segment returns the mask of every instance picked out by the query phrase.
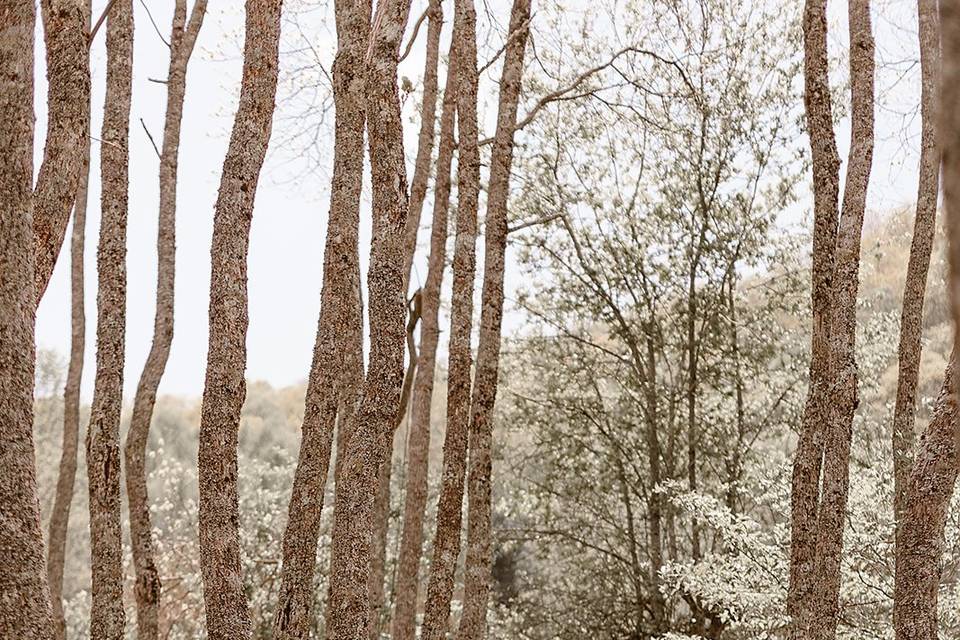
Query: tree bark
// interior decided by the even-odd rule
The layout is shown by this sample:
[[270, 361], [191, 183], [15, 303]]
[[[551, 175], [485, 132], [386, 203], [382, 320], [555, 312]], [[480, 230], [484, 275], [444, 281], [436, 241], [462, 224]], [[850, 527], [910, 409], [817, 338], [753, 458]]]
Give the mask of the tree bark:
[[0, 358], [5, 363], [0, 369], [0, 463], [4, 471], [0, 476], [0, 504], [4, 518], [0, 526], [0, 549], [4, 549], [4, 558], [0, 565], [0, 637], [46, 640], [53, 637], [49, 589], [44, 564], [44, 549], [37, 489], [33, 439], [34, 337], [35, 304], [34, 281], [35, 256], [32, 250], [33, 180], [33, 63], [35, 11], [33, 0], [21, 0], [0, 5], [0, 84], [0, 176], [0, 292]]
[[133, 13], [131, 0], [119, 0], [112, 8], [107, 23], [107, 82], [101, 141], [101, 220], [97, 259], [98, 280], [96, 373], [90, 420], [86, 435], [86, 457], [89, 499], [91, 548], [92, 602], [90, 618], [90, 640], [120, 640], [124, 634], [122, 533], [121, 522], [119, 429], [122, 404], [126, 308], [126, 236], [128, 209], [129, 119], [132, 89]]
[[250, 639], [251, 626], [243, 583], [239, 537], [239, 513], [237, 479], [237, 450], [240, 415], [245, 396], [246, 334], [248, 324], [247, 255], [256, 188], [271, 133], [277, 85], [281, 0], [247, 0], [243, 72], [239, 104], [223, 169], [215, 213], [211, 255], [211, 294], [209, 308], [209, 347], [201, 415], [199, 454], [199, 521], [200, 553], [208, 637], [212, 640]]
[[137, 387], [130, 424], [124, 448], [127, 496], [130, 516], [130, 536], [136, 576], [135, 595], [137, 606], [137, 635], [140, 640], [154, 640], [158, 638], [159, 606], [162, 587], [154, 557], [146, 471], [146, 452], [156, 395], [169, 355], [174, 329], [175, 238], [178, 158], [185, 89], [187, 65], [205, 14], [207, 0], [196, 0], [187, 23], [186, 0], [176, 0], [170, 42], [171, 53], [167, 81], [167, 103], [159, 173], [159, 197], [157, 294], [153, 341]]
[[[442, 105], [431, 228], [431, 240], [427, 274], [422, 296], [423, 312], [419, 361], [413, 392], [413, 401], [407, 449], [408, 469], [396, 587], [396, 601], [392, 624], [393, 640], [414, 640], [419, 584], [419, 570], [423, 541], [423, 525], [427, 500], [432, 401], [439, 330], [439, 309], [441, 288], [445, 266], [449, 201], [451, 188], [451, 168], [454, 151], [454, 134], [457, 96], [454, 51], [451, 47]], [[429, 28], [434, 29], [434, 15]], [[443, 16], [437, 16], [438, 25]]]
[[[944, 195], [944, 214], [948, 243], [949, 268], [947, 280], [955, 333], [955, 344], [960, 343], [957, 339], [960, 334], [960, 2], [956, 0], [940, 0], [940, 13], [942, 60], [942, 70], [938, 134], [942, 159], [942, 176]], [[960, 376], [954, 386], [960, 388]]]
[[368, 578], [370, 567], [373, 506], [380, 465], [384, 463], [388, 439], [393, 437], [403, 378], [405, 306], [403, 263], [404, 232], [408, 211], [407, 183], [403, 147], [403, 134], [396, 74], [400, 42], [409, 14], [410, 0], [380, 0], [364, 62], [367, 71], [365, 81], [368, 141], [373, 189], [373, 227], [370, 265], [367, 278], [369, 297], [369, 367], [345, 445], [336, 486], [328, 605], [326, 615], [327, 639], [332, 640], [366, 640], [369, 634], [370, 620]]
[[494, 407], [497, 393], [504, 294], [505, 257], [507, 238], [507, 211], [514, 139], [527, 36], [529, 32], [530, 0], [515, 0], [511, 12], [509, 36], [501, 79], [497, 126], [492, 153], [485, 230], [485, 252], [479, 344], [472, 398], [469, 438], [468, 521], [464, 598], [464, 605], [457, 636], [459, 640], [480, 640], [486, 636], [486, 618], [491, 576], [491, 454]]
[[46, 290], [62, 245], [79, 184], [90, 121], [90, 76], [88, 39], [90, 7], [88, 0], [41, 0], [41, 5], [46, 45], [48, 122], [44, 152], [34, 192], [35, 208], [34, 216], [35, 288], [37, 305]]
[[443, 468], [430, 573], [421, 636], [422, 640], [438, 640], [446, 637], [457, 562], [461, 546], [460, 538], [471, 398], [471, 343], [479, 182], [479, 161], [477, 107], [476, 18], [473, 0], [456, 0], [453, 36], [456, 65], [450, 72], [456, 74], [458, 141], [458, 204], [456, 216], [456, 235], [453, 262], [453, 282], [448, 374], [447, 419], [443, 450]]
[[363, 58], [369, 34], [370, 6], [368, 2], [353, 3], [341, 0], [336, 3], [338, 50], [333, 69], [334, 99], [336, 113], [333, 179], [325, 249], [321, 308], [306, 396], [300, 451], [288, 511], [288, 523], [284, 535], [280, 593], [274, 623], [274, 636], [279, 639], [301, 640], [308, 637], [311, 622], [317, 546], [334, 429], [339, 416], [341, 431], [355, 404], [363, 376], [362, 347], [362, 316], [358, 249], [359, 213], [363, 171], [365, 107]]

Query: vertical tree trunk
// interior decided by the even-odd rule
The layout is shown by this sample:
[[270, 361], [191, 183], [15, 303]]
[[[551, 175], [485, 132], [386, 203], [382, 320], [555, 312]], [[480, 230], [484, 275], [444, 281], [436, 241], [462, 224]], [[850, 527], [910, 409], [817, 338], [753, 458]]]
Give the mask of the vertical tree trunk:
[[934, 235], [939, 186], [940, 153], [936, 138], [936, 115], [939, 97], [940, 67], [940, 39], [936, 0], [918, 0], [919, 43], [921, 71], [921, 146], [916, 214], [904, 289], [898, 353], [898, 382], [892, 436], [895, 489], [895, 522], [900, 522], [915, 442], [915, 407], [921, 351], [922, 324], [924, 300]]
[[4, 520], [0, 528], [0, 547], [5, 553], [0, 569], [0, 637], [45, 640], [53, 637], [49, 587], [44, 567], [44, 554], [37, 489], [33, 442], [34, 330], [35, 307], [34, 278], [35, 257], [32, 250], [33, 106], [33, 63], [35, 11], [33, 0], [21, 0], [0, 5], [0, 134], [0, 192], [3, 196], [0, 200], [0, 358], [5, 363], [0, 369], [0, 463], [4, 471], [0, 476], [0, 503]]
[[247, 0], [243, 71], [239, 104], [223, 169], [215, 213], [211, 255], [211, 291], [209, 309], [209, 347], [201, 416], [199, 454], [199, 522], [200, 552], [208, 637], [212, 640], [243, 640], [250, 637], [251, 627], [243, 583], [239, 537], [239, 513], [237, 479], [237, 449], [240, 414], [245, 396], [246, 334], [248, 324], [247, 297], [247, 255], [256, 188], [271, 133], [277, 82], [281, 0]]
[[408, 212], [407, 183], [403, 147], [403, 135], [396, 75], [400, 41], [409, 15], [410, 0], [380, 0], [364, 62], [367, 71], [365, 80], [368, 140], [373, 188], [373, 227], [370, 266], [368, 272], [370, 350], [369, 367], [345, 445], [336, 486], [328, 607], [326, 614], [328, 640], [367, 640], [370, 622], [368, 579], [370, 564], [373, 505], [380, 465], [384, 463], [388, 439], [393, 437], [403, 378], [405, 302], [403, 268], [404, 231]]
[[90, 140], [87, 134], [84, 164], [75, 203], [71, 244], [71, 349], [64, 394], [63, 438], [56, 493], [49, 526], [49, 543], [47, 559], [47, 570], [51, 593], [51, 600], [54, 624], [54, 635], [57, 640], [64, 640], [66, 632], [62, 598], [63, 576], [69, 519], [75, 485], [79, 439], [80, 405], [80, 391], [85, 345], [84, 278], [84, 252], [86, 215], [88, 196], [90, 153]]
[[38, 305], [48, 284], [63, 242], [79, 184], [90, 119], [90, 77], [88, 37], [90, 8], [89, 2], [82, 0], [41, 0], [41, 5], [46, 45], [48, 122], [44, 152], [34, 192], [35, 205], [34, 220], [34, 246], [36, 258], [35, 291]]
[[[940, 0], [940, 13], [942, 56], [942, 75], [940, 100], [938, 137], [941, 145], [945, 227], [947, 232], [949, 260], [948, 285], [955, 332], [955, 344], [960, 343], [960, 291], [960, 2], [956, 0]], [[955, 382], [955, 392], [960, 386], [960, 378]]]
[[480, 640], [486, 636], [486, 617], [491, 575], [491, 453], [494, 406], [497, 392], [504, 295], [504, 277], [507, 236], [507, 210], [514, 137], [527, 37], [529, 32], [530, 0], [515, 0], [511, 12], [509, 36], [501, 79], [497, 126], [492, 153], [485, 230], [485, 258], [481, 307], [480, 338], [472, 397], [469, 439], [470, 465], [468, 480], [468, 522], [464, 605], [458, 633], [458, 640]]
[[86, 457], [89, 497], [91, 546], [92, 602], [90, 621], [91, 640], [120, 640], [124, 635], [123, 578], [120, 484], [120, 447], [119, 430], [122, 401], [125, 335], [126, 279], [126, 234], [128, 210], [129, 122], [132, 87], [133, 13], [131, 0], [120, 0], [112, 7], [107, 23], [107, 82], [101, 141], [101, 219], [97, 258], [98, 273], [96, 374], [90, 420], [86, 435]]
[[461, 547], [461, 522], [470, 417], [472, 355], [471, 347], [479, 175], [477, 108], [476, 20], [473, 0], [456, 0], [453, 35], [455, 66], [450, 72], [456, 74], [458, 141], [458, 205], [456, 215], [456, 235], [453, 262], [453, 282], [448, 374], [447, 417], [443, 451], [443, 467], [429, 580], [421, 636], [422, 640], [438, 640], [446, 637], [455, 579], [456, 566]]
[[176, 0], [170, 42], [171, 53], [167, 81], [167, 103], [159, 173], [159, 198], [157, 295], [153, 342], [138, 384], [132, 415], [124, 450], [131, 544], [136, 575], [135, 592], [137, 607], [137, 633], [139, 640], [157, 640], [161, 584], [154, 557], [145, 460], [150, 427], [158, 388], [169, 356], [174, 326], [175, 240], [178, 159], [187, 67], [206, 9], [207, 0], [196, 0], [187, 23], [186, 0]]
[[[454, 52], [451, 46], [442, 107], [431, 228], [431, 240], [427, 274], [422, 296], [423, 314], [419, 360], [413, 391], [413, 403], [407, 449], [408, 469], [396, 587], [396, 602], [392, 625], [392, 640], [414, 640], [419, 584], [419, 570], [423, 541], [423, 527], [427, 498], [432, 399], [435, 374], [436, 354], [439, 338], [439, 309], [441, 288], [445, 266], [449, 202], [451, 187], [451, 168], [454, 150], [454, 134], [457, 96]], [[436, 19], [438, 33], [442, 15], [433, 14], [431, 18], [431, 33]]]

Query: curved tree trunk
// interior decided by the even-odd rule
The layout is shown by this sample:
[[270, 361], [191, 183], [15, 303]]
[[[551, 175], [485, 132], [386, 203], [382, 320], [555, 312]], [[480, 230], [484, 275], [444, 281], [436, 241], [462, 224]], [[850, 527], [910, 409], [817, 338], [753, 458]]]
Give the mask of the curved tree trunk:
[[476, 19], [473, 0], [456, 0], [453, 37], [456, 65], [450, 72], [457, 75], [458, 171], [458, 206], [456, 216], [456, 235], [453, 262], [453, 278], [446, 428], [443, 451], [443, 468], [436, 520], [436, 527], [421, 637], [425, 640], [438, 640], [446, 637], [460, 546], [461, 523], [470, 410], [472, 354], [471, 343], [479, 182], [479, 162], [477, 106]]
[[89, 498], [92, 576], [92, 603], [90, 619], [91, 640], [120, 640], [124, 633], [122, 532], [121, 523], [119, 428], [122, 404], [126, 308], [126, 234], [128, 210], [129, 122], [132, 87], [133, 13], [131, 0], [120, 0], [112, 7], [107, 23], [107, 83], [101, 141], [101, 220], [97, 259], [98, 280], [96, 374], [90, 420], [86, 435], [86, 457]]
[[237, 479], [237, 450], [240, 415], [245, 396], [246, 334], [248, 324], [247, 297], [247, 255], [256, 188], [271, 134], [277, 83], [281, 0], [247, 0], [243, 72], [240, 100], [223, 169], [215, 213], [211, 255], [211, 282], [208, 353], [201, 417], [199, 453], [199, 519], [200, 555], [208, 637], [212, 640], [243, 640], [250, 637], [251, 627], [243, 583], [239, 534], [239, 513]]
[[[396, 601], [392, 624], [392, 639], [397, 640], [414, 640], [419, 584], [419, 567], [422, 553], [424, 521], [428, 488], [428, 471], [431, 428], [431, 413], [437, 349], [439, 338], [439, 309], [441, 288], [445, 266], [449, 200], [451, 188], [451, 168], [454, 151], [454, 134], [456, 111], [456, 78], [454, 56], [451, 49], [442, 107], [431, 228], [431, 245], [427, 274], [422, 296], [423, 313], [419, 362], [413, 389], [413, 401], [407, 448], [408, 463], [402, 528], [395, 593]], [[437, 16], [438, 25], [443, 16]], [[434, 18], [431, 14], [431, 31]]]
[[463, 611], [457, 636], [459, 640], [480, 640], [486, 636], [486, 617], [491, 575], [491, 453], [494, 405], [497, 391], [504, 296], [504, 277], [507, 236], [507, 212], [510, 173], [513, 156], [514, 130], [516, 123], [531, 5], [530, 0], [515, 0], [511, 12], [509, 38], [501, 80], [497, 126], [492, 153], [485, 230], [485, 254], [479, 344], [472, 398], [469, 446], [470, 465], [468, 479], [468, 528]]
[[131, 544], [136, 575], [135, 594], [137, 606], [137, 633], [139, 640], [157, 640], [158, 632], [161, 584], [154, 557], [145, 460], [148, 440], [157, 391], [168, 360], [173, 335], [174, 311], [176, 200], [178, 159], [187, 67], [206, 9], [206, 0], [196, 0], [187, 24], [186, 0], [176, 0], [170, 43], [171, 52], [167, 81], [167, 103], [159, 173], [159, 198], [157, 295], [153, 342], [138, 384], [124, 450]]
[[33, 108], [33, 62], [35, 11], [33, 0], [6, 2], [0, 10], [0, 21], [5, 26], [0, 32], [0, 146], [4, 151], [0, 156], [0, 270], [0, 358], [5, 364], [0, 369], [0, 464], [5, 472], [0, 475], [0, 506], [3, 512], [3, 523], [0, 527], [0, 549], [4, 550], [4, 560], [0, 565], [0, 637], [45, 640], [53, 637], [49, 590], [44, 564], [44, 554], [34, 457], [33, 420], [35, 294], [34, 289], [34, 254], [32, 250]]
[[369, 367], [345, 445], [336, 485], [328, 606], [326, 614], [328, 640], [367, 640], [370, 626], [369, 578], [374, 502], [380, 465], [384, 463], [388, 440], [393, 437], [403, 378], [405, 302], [403, 268], [403, 241], [408, 210], [407, 183], [403, 149], [403, 136], [396, 73], [400, 42], [409, 14], [410, 0], [381, 0], [371, 32], [365, 60], [366, 84], [367, 129], [373, 189], [373, 227], [370, 266], [368, 272], [370, 350]]
[[44, 152], [34, 192], [35, 206], [34, 218], [35, 290], [37, 305], [43, 296], [50, 279], [63, 242], [79, 184], [90, 119], [90, 77], [88, 37], [90, 9], [89, 2], [74, 0], [41, 0], [41, 5], [46, 45], [48, 122]]

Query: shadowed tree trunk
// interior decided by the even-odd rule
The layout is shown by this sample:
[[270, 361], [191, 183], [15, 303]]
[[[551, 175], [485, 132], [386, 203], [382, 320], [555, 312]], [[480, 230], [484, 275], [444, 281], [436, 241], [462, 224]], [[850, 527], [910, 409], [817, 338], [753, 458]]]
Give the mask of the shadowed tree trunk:
[[35, 205], [34, 220], [34, 246], [36, 258], [35, 291], [38, 305], [47, 287], [63, 242], [79, 184], [90, 119], [90, 75], [88, 42], [90, 6], [87, 0], [41, 0], [41, 7], [46, 45], [48, 122], [44, 152], [34, 192]]
[[446, 428], [443, 451], [443, 467], [431, 566], [421, 636], [425, 640], [438, 640], [446, 637], [457, 562], [460, 551], [460, 537], [470, 409], [472, 355], [471, 342], [479, 181], [479, 159], [477, 113], [476, 15], [472, 0], [456, 0], [453, 37], [456, 64], [450, 72], [456, 74], [458, 141], [458, 205], [456, 215], [456, 235], [453, 262], [453, 278]]
[[240, 554], [237, 473], [237, 450], [240, 415], [245, 395], [246, 335], [248, 323], [247, 260], [250, 227], [257, 185], [271, 133], [277, 85], [281, 0], [247, 0], [243, 71], [240, 99], [224, 164], [215, 212], [211, 254], [211, 281], [208, 354], [201, 414], [199, 453], [199, 521], [200, 555], [208, 637], [212, 640], [244, 640], [252, 635], [243, 581]]
[[[431, 228], [431, 240], [427, 274], [422, 296], [423, 313], [419, 362], [413, 389], [413, 400], [407, 448], [408, 465], [402, 529], [395, 591], [396, 601], [392, 624], [393, 640], [414, 640], [418, 598], [419, 570], [423, 540], [423, 524], [427, 500], [432, 401], [439, 330], [439, 309], [441, 288], [445, 266], [449, 200], [451, 188], [451, 168], [454, 149], [454, 134], [456, 110], [456, 79], [454, 53], [451, 49], [442, 107]], [[434, 16], [430, 16], [432, 30]]]
[[35, 297], [34, 288], [34, 254], [32, 249], [33, 109], [33, 62], [35, 11], [33, 0], [9, 1], [0, 6], [0, 122], [0, 210], [0, 358], [5, 363], [0, 368], [0, 463], [4, 471], [0, 476], [0, 506], [4, 515], [0, 527], [0, 549], [4, 549], [4, 560], [0, 564], [0, 637], [45, 640], [53, 637], [49, 587], [45, 570], [33, 441], [34, 337]]
[[157, 294], [153, 342], [138, 384], [124, 450], [131, 544], [136, 575], [135, 594], [137, 606], [137, 635], [140, 640], [157, 640], [158, 625], [161, 584], [154, 557], [145, 460], [150, 427], [158, 388], [166, 366], [173, 336], [174, 310], [176, 203], [178, 159], [187, 67], [206, 9], [207, 0], [196, 0], [187, 23], [187, 0], [176, 0], [170, 42], [171, 51], [167, 81], [167, 103], [159, 173], [159, 197]]
[[[942, 175], [944, 195], [944, 215], [948, 241], [949, 269], [947, 281], [954, 325], [955, 339], [954, 344], [960, 344], [957, 339], [960, 335], [960, 0], [940, 0], [940, 14], [942, 57], [942, 72], [938, 134], [942, 159]], [[960, 386], [960, 377], [955, 382], [955, 392]]]
[[388, 440], [393, 437], [403, 378], [405, 306], [403, 263], [404, 232], [408, 211], [407, 184], [403, 147], [403, 134], [396, 74], [400, 41], [409, 15], [410, 0], [381, 0], [375, 16], [365, 59], [366, 81], [367, 132], [373, 190], [373, 223], [370, 265], [367, 278], [369, 297], [369, 366], [343, 452], [336, 487], [326, 628], [328, 640], [367, 640], [370, 626], [369, 578], [374, 502], [380, 465], [385, 461]]
[[468, 528], [463, 611], [457, 636], [459, 640], [480, 640], [486, 636], [486, 617], [491, 575], [491, 454], [494, 405], [497, 391], [504, 295], [504, 277], [507, 234], [507, 211], [510, 172], [513, 156], [513, 137], [522, 79], [524, 56], [529, 28], [531, 0], [515, 0], [511, 12], [509, 37], [501, 80], [497, 126], [492, 153], [485, 230], [485, 252], [479, 344], [472, 398], [469, 444], [470, 467], [468, 477]]
[[124, 636], [123, 570], [120, 485], [120, 444], [119, 431], [122, 401], [125, 336], [126, 278], [126, 235], [128, 211], [129, 121], [132, 87], [133, 13], [131, 0], [117, 0], [107, 20], [107, 70], [105, 104], [101, 137], [101, 219], [97, 258], [98, 283], [96, 373], [90, 419], [86, 435], [86, 457], [89, 499], [91, 548], [92, 602], [90, 618], [90, 640], [120, 640]]
[[[288, 509], [288, 522], [284, 537], [280, 595], [274, 622], [274, 636], [279, 639], [306, 639], [309, 635], [314, 595], [314, 575], [324, 493], [329, 467], [333, 434], [340, 406], [349, 407], [357, 400], [358, 381], [362, 379], [362, 313], [359, 284], [358, 227], [364, 153], [363, 138], [365, 115], [363, 60], [369, 31], [370, 5], [366, 2], [354, 3], [342, 0], [336, 3], [338, 50], [333, 69], [334, 95], [336, 114], [333, 179], [325, 251], [320, 317], [307, 389], [299, 459]], [[341, 423], [350, 410], [340, 410]]]

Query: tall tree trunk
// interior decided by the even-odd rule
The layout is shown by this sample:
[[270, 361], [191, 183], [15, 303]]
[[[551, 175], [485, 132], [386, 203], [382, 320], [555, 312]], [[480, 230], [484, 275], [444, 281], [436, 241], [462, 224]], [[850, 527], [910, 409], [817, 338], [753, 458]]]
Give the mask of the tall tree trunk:
[[[940, 12], [942, 59], [942, 69], [938, 137], [941, 145], [945, 227], [947, 232], [949, 261], [948, 283], [955, 335], [955, 344], [960, 343], [957, 339], [960, 335], [960, 0], [939, 0]], [[960, 377], [955, 384], [955, 391], [960, 388]]]
[[895, 522], [900, 523], [915, 442], [915, 407], [921, 351], [923, 308], [934, 235], [939, 186], [940, 153], [936, 137], [936, 114], [939, 100], [940, 52], [939, 24], [936, 0], [918, 0], [919, 43], [921, 72], [921, 147], [916, 211], [902, 306], [898, 355], [898, 382], [892, 436], [895, 491]]
[[479, 183], [479, 160], [477, 106], [476, 18], [473, 0], [456, 0], [453, 35], [455, 65], [450, 72], [456, 74], [458, 142], [458, 205], [456, 215], [456, 235], [453, 262], [453, 282], [448, 374], [447, 417], [443, 451], [443, 469], [436, 519], [436, 527], [421, 637], [425, 640], [438, 640], [446, 637], [458, 558], [461, 547], [461, 526], [470, 415], [472, 354], [471, 344]]
[[92, 602], [90, 618], [90, 635], [92, 640], [120, 640], [124, 635], [123, 571], [120, 484], [120, 444], [119, 431], [122, 401], [125, 335], [126, 277], [126, 234], [128, 210], [129, 122], [132, 89], [133, 13], [131, 0], [118, 0], [111, 10], [107, 23], [107, 70], [105, 104], [101, 137], [101, 220], [97, 259], [98, 280], [96, 373], [90, 419], [86, 435], [86, 457], [89, 499], [91, 548]]
[[[527, 37], [529, 32], [530, 0], [514, 0], [511, 12], [509, 36], [501, 79], [497, 126], [492, 153], [485, 230], [485, 253], [479, 343], [472, 398], [469, 443], [470, 466], [468, 480], [468, 521], [464, 605], [458, 635], [458, 640], [480, 640], [486, 636], [486, 617], [491, 575], [491, 452], [494, 408], [497, 392], [504, 295], [505, 254], [507, 239], [507, 210], [514, 138]], [[465, 47], [463, 61], [469, 62]], [[475, 48], [472, 57], [475, 63]]]
[[284, 537], [280, 595], [274, 622], [274, 635], [278, 640], [308, 638], [311, 623], [317, 546], [334, 429], [339, 415], [341, 430], [356, 400], [363, 374], [362, 351], [362, 318], [358, 249], [359, 213], [363, 171], [365, 107], [363, 58], [369, 33], [370, 7], [368, 2], [353, 3], [342, 0], [336, 3], [338, 50], [333, 69], [335, 108], [336, 112], [333, 181], [325, 251], [320, 314], [306, 397], [300, 451], [288, 512], [288, 522]]
[[171, 53], [167, 81], [167, 103], [159, 173], [158, 269], [156, 306], [153, 341], [138, 384], [124, 450], [131, 544], [136, 575], [135, 592], [137, 607], [137, 633], [139, 640], [156, 640], [158, 636], [159, 609], [161, 584], [154, 557], [145, 460], [148, 440], [157, 391], [168, 360], [174, 329], [175, 236], [178, 156], [185, 90], [187, 65], [205, 14], [207, 0], [196, 0], [187, 23], [186, 0], [176, 0], [170, 42]]
[[32, 250], [33, 180], [33, 63], [35, 10], [33, 0], [5, 2], [0, 9], [0, 133], [0, 193], [0, 299], [0, 373], [0, 492], [3, 521], [0, 531], [0, 548], [5, 552], [0, 567], [0, 637], [47, 640], [53, 637], [49, 589], [44, 564], [44, 549], [35, 469], [33, 433], [34, 343], [35, 296], [34, 289], [34, 254]]
[[46, 290], [64, 239], [80, 180], [86, 143], [85, 138], [89, 131], [90, 107], [89, 27], [90, 5], [89, 0], [41, 0], [41, 7], [46, 45], [48, 122], [44, 152], [34, 192], [35, 208], [34, 216], [35, 290], [37, 305]]
[[[451, 46], [442, 107], [432, 215], [430, 252], [427, 275], [422, 295], [423, 314], [418, 368], [413, 390], [413, 402], [407, 448], [408, 469], [396, 586], [396, 602], [392, 625], [393, 640], [414, 640], [419, 584], [419, 570], [423, 541], [423, 525], [427, 500], [432, 401], [439, 330], [439, 309], [441, 288], [445, 266], [448, 218], [456, 111], [456, 79], [454, 53]], [[443, 15], [431, 15], [430, 30], [434, 30], [434, 17], [438, 28]]]
[[380, 465], [384, 463], [388, 439], [393, 437], [403, 378], [405, 304], [403, 268], [404, 231], [408, 212], [407, 182], [403, 148], [403, 134], [396, 74], [400, 42], [409, 14], [410, 0], [381, 0], [371, 31], [369, 47], [364, 62], [367, 71], [365, 79], [368, 141], [373, 189], [373, 227], [370, 265], [367, 278], [369, 297], [369, 367], [345, 445], [336, 486], [328, 605], [326, 615], [328, 640], [366, 640], [369, 634], [370, 620], [368, 578], [370, 566], [373, 505]]
[[199, 533], [207, 632], [211, 640], [243, 640], [251, 637], [251, 627], [243, 582], [239, 536], [239, 513], [237, 479], [237, 450], [240, 415], [245, 396], [246, 336], [248, 323], [247, 274], [247, 255], [256, 188], [271, 133], [277, 85], [281, 0], [247, 0], [243, 71], [239, 104], [224, 164], [215, 212], [211, 257], [211, 289], [209, 309], [209, 346], [201, 415], [199, 454]]
[[88, 199], [90, 152], [90, 139], [87, 135], [84, 165], [74, 207], [73, 227], [71, 241], [71, 346], [67, 376], [64, 389], [63, 430], [62, 447], [55, 498], [49, 525], [49, 544], [47, 558], [47, 571], [50, 587], [55, 639], [64, 640], [66, 632], [62, 598], [63, 579], [69, 517], [74, 494], [79, 440], [80, 404], [80, 391], [85, 345], [84, 276], [84, 254], [86, 214]]

